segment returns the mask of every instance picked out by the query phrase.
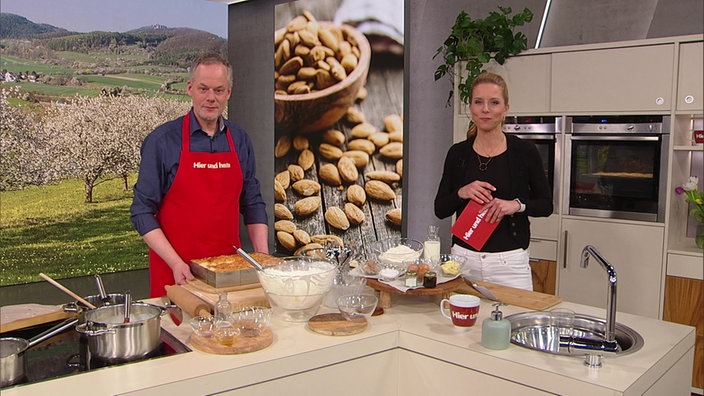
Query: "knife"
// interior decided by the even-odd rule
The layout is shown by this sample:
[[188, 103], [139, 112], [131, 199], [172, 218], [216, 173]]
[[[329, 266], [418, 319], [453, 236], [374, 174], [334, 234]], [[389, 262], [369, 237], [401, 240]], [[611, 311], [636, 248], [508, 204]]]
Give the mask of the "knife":
[[489, 289], [484, 286], [478, 285], [476, 282], [469, 278], [465, 277], [465, 282], [471, 285], [471, 286], [485, 297], [490, 300], [495, 301], [499, 301], [499, 300]]

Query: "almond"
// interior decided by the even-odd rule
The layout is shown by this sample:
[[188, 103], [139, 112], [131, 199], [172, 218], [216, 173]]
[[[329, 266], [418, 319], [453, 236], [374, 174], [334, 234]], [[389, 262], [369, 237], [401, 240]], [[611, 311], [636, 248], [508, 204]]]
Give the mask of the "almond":
[[283, 187], [279, 181], [275, 179], [274, 182], [274, 197], [275, 201], [277, 201], [282, 202], [286, 200], [286, 193]]
[[315, 181], [307, 179], [303, 179], [293, 183], [292, 187], [295, 191], [301, 195], [306, 196], [310, 196], [315, 195], [319, 193], [321, 188], [320, 184]]
[[363, 151], [359, 150], [350, 150], [343, 152], [342, 157], [347, 157], [351, 158], [354, 162], [357, 168], [363, 168], [367, 166], [369, 162], [370, 158], [369, 154]]
[[275, 212], [275, 217], [278, 219], [285, 220], [289, 220], [293, 219], [293, 216], [289, 209], [284, 205], [279, 203], [275, 203], [274, 214]]
[[358, 124], [366, 122], [366, 120], [364, 114], [358, 108], [354, 107], [350, 107], [347, 111], [345, 116], [347, 121], [350, 123], [355, 125]]
[[369, 197], [378, 200], [387, 201], [395, 199], [396, 195], [389, 185], [381, 181], [377, 180], [371, 180], [366, 183], [364, 188], [366, 192]]
[[292, 144], [290, 136], [281, 136], [277, 141], [275, 146], [274, 153], [276, 158], [280, 158], [288, 154]]
[[389, 137], [388, 133], [384, 132], [375, 132], [366, 139], [370, 140], [375, 146], [375, 147], [380, 148], [388, 144], [389, 142]]
[[391, 171], [377, 170], [376, 171], [372, 171], [365, 173], [365, 177], [370, 180], [377, 180], [382, 181], [388, 184], [391, 184], [399, 181], [401, 177], [396, 173]]
[[304, 150], [309, 148], [309, 142], [308, 138], [302, 135], [298, 135], [293, 138], [292, 144], [295, 150], [300, 151]]
[[403, 143], [397, 142], [391, 142], [380, 149], [379, 152], [384, 157], [395, 160], [401, 159], [403, 156]]
[[376, 146], [371, 140], [367, 139], [353, 139], [348, 142], [347, 147], [350, 150], [357, 150], [366, 152], [368, 155], [372, 155], [376, 150]]
[[396, 114], [392, 114], [386, 116], [383, 121], [386, 131], [390, 132], [399, 131], [403, 131], [403, 121], [400, 115]]
[[334, 164], [328, 163], [320, 167], [319, 172], [319, 178], [327, 184], [331, 186], [341, 186], [342, 182], [338, 169]]
[[296, 241], [293, 235], [284, 231], [277, 231], [276, 233], [277, 239], [282, 246], [288, 251], [292, 251], [296, 249], [297, 245]]
[[361, 87], [358, 92], [356, 98], [358, 100], [365, 100], [368, 95], [368, 90], [365, 88], [367, 87]]
[[293, 233], [296, 229], [296, 224], [289, 220], [279, 220], [274, 223], [274, 227], [275, 231], [284, 231], [289, 233]]
[[351, 203], [356, 204], [354, 205], [360, 206], [364, 205], [366, 201], [366, 192], [362, 186], [354, 184], [349, 186], [347, 190], [347, 200]]
[[334, 129], [328, 129], [323, 133], [322, 138], [323, 142], [334, 145], [334, 146], [341, 147], [344, 143], [346, 139], [344, 133], [338, 130]]
[[321, 143], [318, 149], [318, 151], [323, 158], [333, 161], [338, 160], [342, 155], [342, 150], [338, 147], [334, 145], [326, 143]]
[[342, 230], [346, 230], [350, 227], [350, 223], [344, 211], [337, 207], [331, 207], [326, 210], [324, 217], [328, 224], [332, 227]]
[[367, 138], [377, 131], [376, 127], [370, 123], [364, 122], [354, 126], [351, 130], [350, 133], [353, 138]]
[[402, 213], [401, 209], [396, 208], [390, 210], [386, 212], [385, 217], [388, 221], [397, 226], [401, 226], [402, 224]]
[[[298, 248], [294, 253], [295, 256], [298, 256], [304, 253], [305, 251], [315, 249], [322, 249], [325, 247], [324, 246], [318, 243], [312, 242]], [[309, 254], [305, 254], [303, 255], [307, 255]]]
[[389, 140], [392, 142], [404, 142], [403, 131], [394, 131], [388, 133], [389, 137]]
[[294, 203], [294, 212], [299, 216], [306, 216], [311, 214], [317, 211], [321, 204], [321, 200], [319, 196], [313, 196], [311, 197], [304, 198]]
[[316, 243], [323, 245], [331, 244], [339, 246], [344, 248], [344, 244], [343, 239], [335, 235], [325, 234], [320, 234], [311, 236], [311, 242]]
[[305, 176], [304, 170], [301, 166], [294, 164], [292, 164], [288, 166], [288, 171], [290, 175], [290, 180], [294, 181], [302, 180]]
[[312, 151], [308, 149], [302, 150], [298, 157], [298, 164], [304, 171], [309, 169], [311, 168], [313, 164], [315, 159], [314, 155]]
[[280, 172], [275, 175], [275, 180], [276, 180], [280, 183], [284, 190], [288, 188], [290, 185], [290, 181], [291, 177], [290, 176], [290, 172], [287, 170], [285, 170]]
[[293, 232], [293, 235], [295, 239], [299, 244], [304, 245], [309, 244], [311, 241], [310, 236], [306, 231], [299, 229], [298, 229]]
[[365, 218], [365, 214], [359, 207], [352, 203], [347, 202], [344, 207], [344, 212], [348, 219], [351, 224], [355, 225], [359, 225], [364, 222]]
[[399, 159], [396, 163], [395, 167], [396, 171], [399, 175], [401, 178], [403, 175], [403, 159]]
[[340, 175], [343, 181], [350, 183], [354, 183], [358, 178], [359, 174], [357, 168], [353, 159], [349, 157], [343, 157], [339, 159], [337, 166]]

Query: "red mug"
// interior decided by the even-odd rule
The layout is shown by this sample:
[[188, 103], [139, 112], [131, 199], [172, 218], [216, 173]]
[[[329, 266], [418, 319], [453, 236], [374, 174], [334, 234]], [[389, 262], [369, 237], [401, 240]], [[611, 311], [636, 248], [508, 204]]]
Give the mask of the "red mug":
[[[460, 327], [469, 327], [475, 325], [479, 309], [480, 299], [474, 295], [456, 294], [447, 299], [443, 299], [440, 303], [440, 311], [443, 316], [452, 320], [453, 325]], [[447, 302], [449, 306], [449, 315], [445, 304]]]

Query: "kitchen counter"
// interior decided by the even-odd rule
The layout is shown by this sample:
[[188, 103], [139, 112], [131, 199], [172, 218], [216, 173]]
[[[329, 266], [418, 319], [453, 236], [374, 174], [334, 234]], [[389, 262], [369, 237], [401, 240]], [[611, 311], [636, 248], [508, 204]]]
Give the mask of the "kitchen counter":
[[[539, 394], [630, 395], [653, 394], [689, 395], [695, 333], [691, 327], [618, 312], [617, 321], [638, 331], [646, 343], [640, 351], [620, 357], [605, 357], [601, 369], [584, 367], [582, 358], [550, 355], [511, 345], [506, 350], [494, 351], [481, 347], [481, 321], [489, 315], [492, 306], [483, 299], [476, 326], [466, 329], [456, 328], [438, 312], [438, 298], [394, 296], [394, 304], [383, 315], [371, 318], [369, 327], [362, 333], [350, 336], [325, 336], [310, 331], [305, 324], [283, 322], [274, 317], [272, 324], [275, 339], [271, 346], [253, 353], [237, 355], [214, 355], [197, 351], [97, 370], [67, 377], [3, 390], [2, 395], [44, 395], [62, 392], [89, 391], [93, 394], [207, 394], [221, 392], [232, 394], [269, 394], [282, 391], [292, 394], [362, 394], [377, 395], [398, 394], [425, 395], [430, 393], [466, 394], [469, 386], [474, 390], [484, 387], [487, 394]], [[177, 328], [166, 314], [162, 319], [162, 326], [184, 342], [192, 332], [186, 323]], [[564, 302], [559, 305], [583, 314], [604, 318], [604, 309]], [[527, 311], [521, 307], [507, 306], [502, 308], [505, 315]]]

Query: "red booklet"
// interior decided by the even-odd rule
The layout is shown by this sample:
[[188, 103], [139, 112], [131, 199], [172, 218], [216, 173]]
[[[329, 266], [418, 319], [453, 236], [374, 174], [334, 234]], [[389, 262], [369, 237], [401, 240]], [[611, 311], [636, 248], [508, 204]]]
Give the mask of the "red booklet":
[[474, 201], [470, 201], [451, 228], [451, 233], [466, 243], [478, 250], [482, 248], [499, 223], [489, 223], [484, 219], [485, 211], [482, 211], [483, 206]]

